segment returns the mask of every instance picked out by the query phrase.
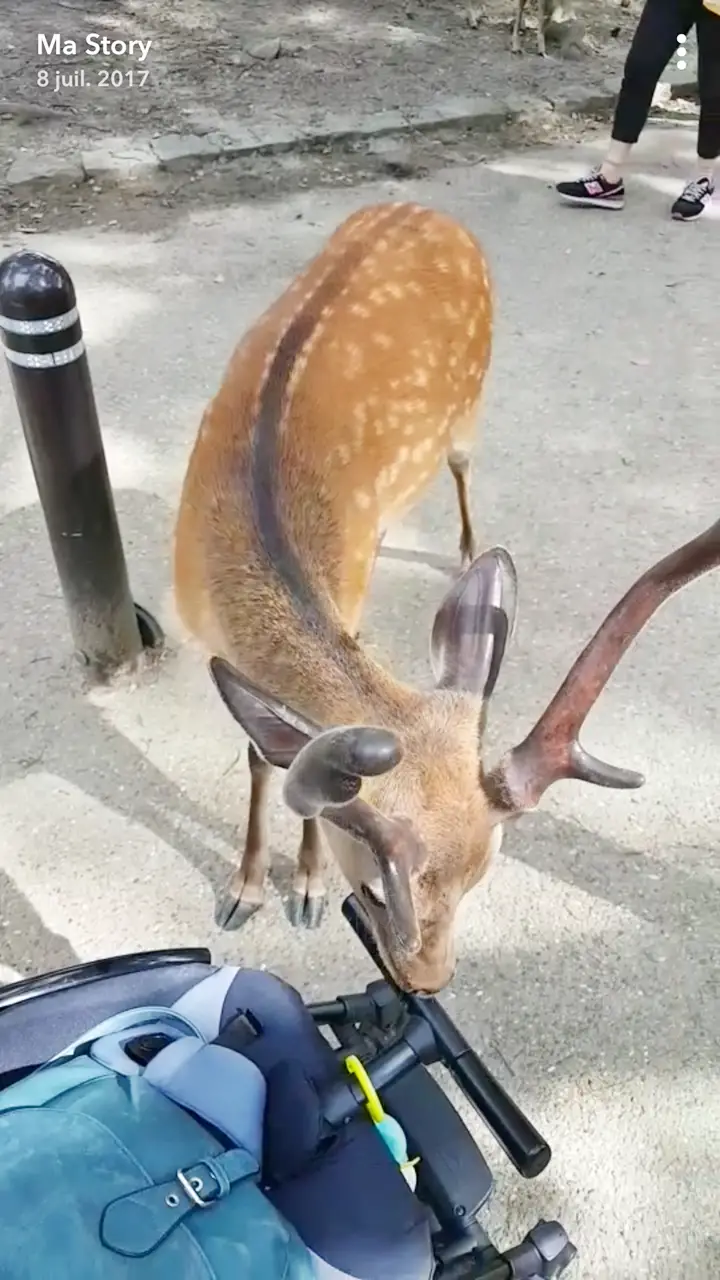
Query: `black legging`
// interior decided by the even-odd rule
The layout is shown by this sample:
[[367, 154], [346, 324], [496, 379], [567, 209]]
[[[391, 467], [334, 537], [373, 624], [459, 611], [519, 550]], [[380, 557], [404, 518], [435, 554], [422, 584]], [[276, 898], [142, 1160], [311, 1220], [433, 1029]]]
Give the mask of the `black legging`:
[[625, 64], [622, 84], [616, 108], [612, 134], [613, 139], [624, 143], [635, 144], [647, 120], [654, 92], [661, 75], [678, 47], [677, 34], [687, 34], [695, 24], [697, 33], [699, 95], [701, 104], [697, 147], [699, 158], [712, 161], [720, 156], [720, 18], [704, 7], [701, 0], [646, 0]]

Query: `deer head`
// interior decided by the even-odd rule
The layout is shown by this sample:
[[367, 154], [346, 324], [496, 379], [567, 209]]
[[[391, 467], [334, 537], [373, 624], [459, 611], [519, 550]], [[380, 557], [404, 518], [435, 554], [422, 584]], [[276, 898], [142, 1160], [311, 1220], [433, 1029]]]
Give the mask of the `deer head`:
[[421, 993], [437, 992], [451, 980], [455, 965], [454, 920], [459, 902], [482, 876], [501, 841], [503, 824], [534, 808], [552, 783], [569, 778], [617, 790], [641, 787], [643, 775], [599, 761], [583, 749], [578, 738], [586, 718], [623, 655], [662, 603], [680, 588], [720, 564], [720, 522], [657, 563], [634, 583], [601, 625], [526, 738], [488, 771], [481, 756], [486, 712], [514, 626], [517, 596], [515, 567], [508, 552], [496, 547], [477, 558], [447, 593], [435, 616], [429, 648], [436, 689], [409, 699], [402, 723], [321, 728], [253, 685], [223, 659], [211, 659], [211, 672], [223, 699], [266, 761], [286, 771], [284, 801], [298, 816], [322, 818], [334, 854], [364, 910], [386, 967], [401, 988]]

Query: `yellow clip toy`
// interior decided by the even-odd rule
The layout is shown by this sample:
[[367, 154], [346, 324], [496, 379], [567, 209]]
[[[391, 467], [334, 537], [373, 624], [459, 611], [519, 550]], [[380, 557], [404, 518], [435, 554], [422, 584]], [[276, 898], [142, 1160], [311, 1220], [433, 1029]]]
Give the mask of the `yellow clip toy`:
[[415, 1167], [419, 1162], [419, 1157], [410, 1160], [408, 1156], [407, 1140], [403, 1130], [397, 1121], [386, 1114], [377, 1093], [361, 1061], [354, 1055], [349, 1055], [344, 1061], [346, 1071], [355, 1077], [366, 1101], [366, 1108], [370, 1118], [400, 1169], [411, 1190], [415, 1191], [417, 1184], [417, 1176]]

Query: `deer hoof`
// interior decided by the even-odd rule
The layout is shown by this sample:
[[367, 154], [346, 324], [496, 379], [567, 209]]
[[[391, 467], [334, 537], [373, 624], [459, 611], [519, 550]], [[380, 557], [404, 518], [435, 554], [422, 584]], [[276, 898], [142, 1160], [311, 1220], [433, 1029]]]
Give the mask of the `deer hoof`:
[[263, 904], [259, 902], [246, 901], [234, 891], [228, 889], [222, 893], [217, 903], [215, 911], [215, 921], [218, 927], [227, 931], [232, 931], [241, 929]]
[[476, 558], [477, 550], [474, 535], [470, 534], [462, 536], [459, 544], [460, 560], [460, 573], [464, 572]]
[[320, 926], [324, 913], [326, 902], [326, 894], [309, 896], [302, 892], [295, 890], [291, 893], [288, 906], [288, 917], [292, 926], [299, 928], [316, 929]]

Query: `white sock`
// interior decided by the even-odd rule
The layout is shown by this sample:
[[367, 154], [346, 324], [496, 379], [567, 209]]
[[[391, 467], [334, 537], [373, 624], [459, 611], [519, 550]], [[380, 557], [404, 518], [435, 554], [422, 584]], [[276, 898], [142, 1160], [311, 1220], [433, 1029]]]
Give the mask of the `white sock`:
[[601, 174], [609, 182], [619, 182], [622, 176], [622, 171], [630, 156], [633, 144], [624, 143], [612, 139], [609, 144], [606, 156], [601, 166]]

